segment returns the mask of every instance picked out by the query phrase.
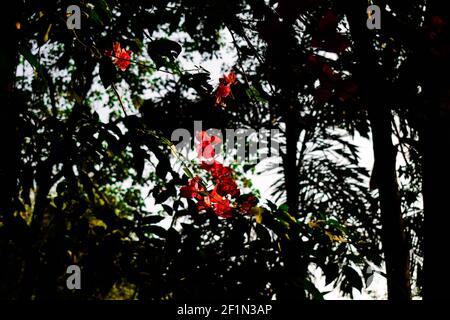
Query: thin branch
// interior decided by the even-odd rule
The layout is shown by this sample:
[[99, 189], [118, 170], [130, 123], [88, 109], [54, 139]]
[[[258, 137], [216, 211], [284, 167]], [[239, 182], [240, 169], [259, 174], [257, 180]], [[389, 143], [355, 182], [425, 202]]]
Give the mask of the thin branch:
[[[240, 52], [240, 48], [236, 40], [235, 36], [233, 32], [229, 26], [227, 26], [227, 28], [229, 31], [233, 41], [234, 46], [235, 46], [238, 57], [238, 63], [240, 67], [242, 73], [244, 77], [244, 79], [249, 89], [252, 87], [249, 82], [245, 69], [244, 69], [242, 57]], [[255, 97], [251, 93], [251, 99], [253, 100], [257, 107], [261, 107], [260, 106], [258, 102]], [[258, 108], [256, 108], [257, 113], [258, 112]]]
[[129, 115], [127, 113], [121, 97], [117, 90], [117, 89], [113, 82], [111, 85], [114, 91], [118, 98], [122, 109], [126, 117], [127, 116]]
[[391, 121], [392, 123], [393, 129], [394, 127], [395, 134], [399, 142], [400, 150], [405, 162], [408, 167], [410, 167], [409, 161], [408, 160], [406, 156], [406, 154], [404, 150], [404, 145], [402, 141], [401, 142], [401, 137], [399, 131], [395, 122], [393, 118]]

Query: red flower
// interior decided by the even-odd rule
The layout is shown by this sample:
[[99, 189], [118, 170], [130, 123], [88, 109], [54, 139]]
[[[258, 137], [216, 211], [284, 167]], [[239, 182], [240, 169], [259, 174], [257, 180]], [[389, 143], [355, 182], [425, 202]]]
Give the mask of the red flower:
[[227, 176], [220, 178], [215, 188], [218, 194], [222, 196], [230, 195], [231, 197], [235, 197], [239, 196], [240, 192], [240, 191], [235, 181], [231, 177]]
[[248, 196], [240, 206], [240, 210], [244, 213], [250, 214], [252, 208], [256, 206], [258, 202], [258, 200], [255, 196], [251, 195], [249, 196]]
[[227, 84], [231, 85], [235, 85], [237, 83], [237, 79], [236, 75], [232, 72], [231, 72], [227, 75], [225, 75], [225, 73], [223, 78]]
[[337, 16], [333, 11], [329, 10], [324, 14], [324, 15], [320, 21], [319, 24], [319, 32], [323, 33], [327, 33], [334, 32], [336, 29], [339, 21]]
[[223, 197], [219, 194], [217, 192], [215, 187], [214, 189], [210, 194], [210, 198], [213, 205], [214, 212], [220, 217], [225, 218], [231, 218], [232, 216], [232, 212], [233, 208], [231, 206], [231, 201]]
[[437, 16], [432, 16], [431, 19], [431, 26], [435, 27], [436, 28], [441, 29], [445, 26], [446, 22], [441, 18], [443, 17]]
[[190, 180], [188, 185], [181, 187], [180, 191], [182, 196], [188, 198], [193, 198], [197, 199], [197, 210], [200, 211], [211, 209], [220, 217], [224, 218], [228, 218], [232, 217], [233, 208], [230, 201], [217, 191], [219, 189], [217, 185], [207, 196], [205, 190], [200, 184], [200, 181], [198, 177], [195, 178]]
[[231, 72], [227, 75], [223, 74], [225, 75], [220, 79], [219, 80], [219, 85], [216, 91], [216, 104], [224, 106], [224, 99], [230, 95], [231, 93], [231, 85], [236, 85], [237, 81], [236, 75], [232, 72]]
[[202, 161], [201, 168], [206, 170], [210, 172], [217, 185], [215, 189], [219, 195], [224, 196], [229, 194], [233, 197], [239, 196], [240, 192], [235, 181], [232, 177], [233, 170], [231, 168], [224, 166], [220, 163], [216, 161], [210, 164]]
[[431, 40], [435, 39], [440, 33], [442, 33], [446, 24], [446, 22], [439, 16], [432, 16], [431, 19], [428, 29], [428, 36], [430, 39]]
[[194, 178], [190, 180], [187, 186], [183, 186], [180, 188], [180, 192], [182, 197], [191, 198], [196, 198], [200, 200], [204, 198], [203, 197], [199, 192], [204, 192], [205, 188], [200, 184], [200, 178], [198, 177], [194, 177]]
[[200, 211], [206, 210], [210, 208], [211, 208], [211, 202], [209, 196], [207, 196], [200, 200], [197, 202], [197, 210]]
[[199, 158], [212, 159], [215, 155], [215, 151], [214, 147], [222, 141], [219, 137], [215, 136], [211, 136], [211, 137], [204, 131], [202, 131], [197, 134], [196, 138], [199, 142], [196, 147], [195, 146]]
[[232, 172], [233, 172], [231, 168], [224, 166], [220, 163], [216, 161], [215, 161], [211, 164], [209, 164], [205, 162], [202, 162], [201, 167], [201, 168], [206, 170], [210, 172], [214, 179], [218, 180], [219, 179], [226, 176], [231, 176]]
[[340, 102], [346, 102], [357, 99], [359, 88], [357, 84], [351, 80], [344, 80], [339, 83], [338, 84], [336, 90], [336, 94]]
[[113, 45], [113, 50], [111, 51], [107, 51], [106, 54], [107, 56], [112, 58], [114, 64], [118, 66], [122, 71], [125, 71], [129, 66], [131, 62], [131, 57], [132, 51], [130, 50], [126, 50], [122, 48], [119, 42], [114, 42]]
[[230, 205], [230, 201], [226, 199], [222, 201], [215, 204], [214, 209], [215, 213], [220, 217], [225, 218], [231, 218], [232, 216], [232, 208]]
[[312, 41], [311, 43], [312, 47], [316, 47], [329, 52], [340, 53], [342, 52], [350, 46], [350, 42], [345, 36], [341, 34], [336, 31], [338, 24], [339, 20], [336, 14], [331, 11], [327, 11], [319, 23], [318, 32], [312, 36]]

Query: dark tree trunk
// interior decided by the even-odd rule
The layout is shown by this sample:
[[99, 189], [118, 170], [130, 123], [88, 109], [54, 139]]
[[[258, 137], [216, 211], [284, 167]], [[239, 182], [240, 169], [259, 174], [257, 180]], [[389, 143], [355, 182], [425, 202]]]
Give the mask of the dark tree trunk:
[[366, 27], [367, 13], [366, 15], [367, 5], [364, 1], [348, 1], [345, 8], [351, 31], [352, 38], [355, 43], [354, 48], [358, 61], [358, 66], [355, 75], [359, 80], [361, 84], [368, 111], [372, 134], [375, 163], [377, 175], [376, 179], [379, 195], [382, 229], [382, 243], [385, 259], [388, 289], [388, 298], [392, 300], [407, 300], [411, 298], [410, 287], [410, 276], [408, 243], [404, 230], [396, 171], [396, 152], [392, 140], [392, 115], [385, 94], [385, 84], [387, 80], [383, 76], [382, 70], [378, 63], [378, 56], [374, 49], [372, 44], [374, 32]]
[[[14, 201], [17, 195], [18, 162], [19, 152], [18, 124], [19, 108], [15, 105], [14, 92], [15, 74], [18, 58], [18, 41], [15, 14], [18, 9], [10, 7], [1, 14], [0, 21], [1, 29], [6, 37], [2, 39], [2, 43], [0, 51], [0, 101], [1, 105], [0, 112], [0, 136], [1, 146], [0, 169], [0, 187], [2, 191], [0, 194], [0, 214], [5, 217], [11, 214], [14, 207]], [[16, 2], [14, 1], [9, 5], [16, 6]]]
[[[424, 53], [423, 67], [424, 77], [424, 94], [426, 99], [425, 112], [425, 120], [422, 140], [424, 148], [423, 153], [423, 183], [424, 205], [424, 271], [423, 298], [427, 300], [446, 299], [450, 297], [450, 280], [447, 274], [446, 258], [448, 237], [448, 228], [450, 224], [450, 208], [448, 202], [450, 191], [450, 85], [449, 77], [450, 65], [448, 49], [450, 45], [447, 32], [445, 43], [432, 44]], [[446, 10], [446, 3], [442, 1], [432, 1], [427, 6], [429, 13], [426, 21], [430, 21], [431, 16], [440, 16], [450, 24], [450, 16]], [[446, 49], [440, 54], [442, 48]]]
[[299, 138], [299, 126], [297, 117], [298, 117], [297, 113], [293, 106], [289, 106], [288, 108], [286, 120], [286, 153], [283, 160], [284, 164], [284, 172], [286, 189], [287, 203], [291, 215], [297, 216], [299, 208], [299, 181], [298, 177], [299, 169], [297, 165], [297, 152], [298, 154], [297, 146]]
[[[447, 275], [448, 267], [447, 268], [446, 258], [448, 238], [448, 228], [450, 224], [450, 211], [448, 202], [448, 198], [450, 194], [448, 185], [450, 181], [450, 113], [448, 109], [445, 116], [439, 113], [439, 103], [429, 105], [430, 110], [429, 117], [426, 121], [423, 140], [424, 145], [423, 164], [423, 183], [425, 224], [424, 235], [424, 287], [423, 297], [428, 300], [443, 299], [448, 299], [450, 295], [449, 289], [450, 285], [450, 281]], [[449, 107], [448, 100], [447, 101], [447, 108]]]

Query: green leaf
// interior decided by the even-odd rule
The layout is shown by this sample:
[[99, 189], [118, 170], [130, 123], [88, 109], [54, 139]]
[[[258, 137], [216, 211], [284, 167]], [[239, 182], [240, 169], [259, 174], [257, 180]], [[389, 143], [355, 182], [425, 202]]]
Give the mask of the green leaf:
[[283, 204], [279, 206], [278, 210], [284, 212], [289, 212], [289, 208], [287, 204]]
[[245, 172], [249, 172], [247, 171], [252, 170], [255, 168], [256, 164], [247, 164], [243, 166], [244, 173]]
[[31, 52], [28, 48], [20, 48], [19, 51], [21, 55], [25, 58], [35, 70], [36, 72], [42, 76], [43, 74], [44, 69], [41, 65], [38, 60]]
[[245, 91], [245, 92], [247, 96], [251, 99], [254, 99], [259, 102], [263, 103], [267, 103], [267, 100], [262, 97], [259, 92], [255, 87], [252, 86]]
[[110, 23], [112, 20], [112, 14], [108, 4], [105, 0], [97, 0], [95, 3], [95, 10], [98, 15], [103, 23]]

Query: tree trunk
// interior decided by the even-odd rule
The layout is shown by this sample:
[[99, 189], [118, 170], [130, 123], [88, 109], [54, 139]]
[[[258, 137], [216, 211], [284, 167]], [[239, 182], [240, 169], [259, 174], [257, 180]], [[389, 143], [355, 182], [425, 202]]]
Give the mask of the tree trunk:
[[[426, 113], [422, 141], [424, 147], [423, 154], [423, 183], [424, 205], [424, 271], [423, 298], [427, 300], [446, 299], [450, 297], [450, 280], [447, 274], [447, 266], [445, 262], [446, 247], [448, 240], [448, 228], [450, 224], [450, 210], [448, 202], [450, 175], [450, 82], [448, 77], [450, 66], [448, 48], [450, 44], [447, 36], [446, 42], [435, 45], [425, 51], [424, 62], [424, 94], [427, 102], [425, 108]], [[446, 3], [441, 1], [433, 1], [426, 6], [429, 11], [426, 21], [430, 21], [431, 16], [442, 16], [446, 22], [450, 23], [450, 16], [445, 9]], [[440, 49], [447, 47], [447, 51], [443, 55], [439, 53]]]
[[[1, 145], [0, 170], [0, 185], [2, 192], [0, 192], [0, 213], [3, 217], [11, 215], [14, 208], [14, 202], [17, 195], [18, 162], [19, 156], [19, 146], [18, 130], [17, 126], [18, 122], [19, 108], [14, 102], [14, 87], [15, 77], [18, 55], [18, 42], [15, 15], [18, 11], [16, 8], [9, 8], [8, 10], [4, 10], [0, 20], [1, 28], [6, 36], [2, 41], [0, 52], [0, 100], [1, 104], [0, 113], [0, 133]], [[17, 6], [14, 0], [10, 5]]]
[[382, 231], [381, 235], [386, 267], [388, 290], [388, 298], [392, 300], [407, 300], [411, 298], [410, 287], [410, 276], [408, 243], [404, 230], [396, 171], [396, 153], [392, 140], [392, 115], [384, 94], [386, 80], [383, 76], [382, 69], [378, 64], [378, 56], [372, 45], [374, 30], [370, 30], [366, 27], [367, 13], [367, 3], [359, 1], [348, 1], [345, 8], [350, 27], [352, 38], [355, 43], [354, 50], [358, 60], [358, 66], [354, 74], [361, 84], [368, 111], [372, 134], [375, 163], [377, 175], [376, 179], [379, 192], [379, 198], [381, 214]]
[[283, 160], [284, 166], [284, 172], [286, 189], [287, 203], [291, 215], [296, 216], [298, 215], [299, 205], [299, 181], [298, 177], [299, 169], [297, 165], [297, 154], [298, 152], [297, 147], [299, 136], [299, 131], [297, 118], [298, 116], [296, 110], [291, 106], [288, 107], [286, 122], [286, 153]]

